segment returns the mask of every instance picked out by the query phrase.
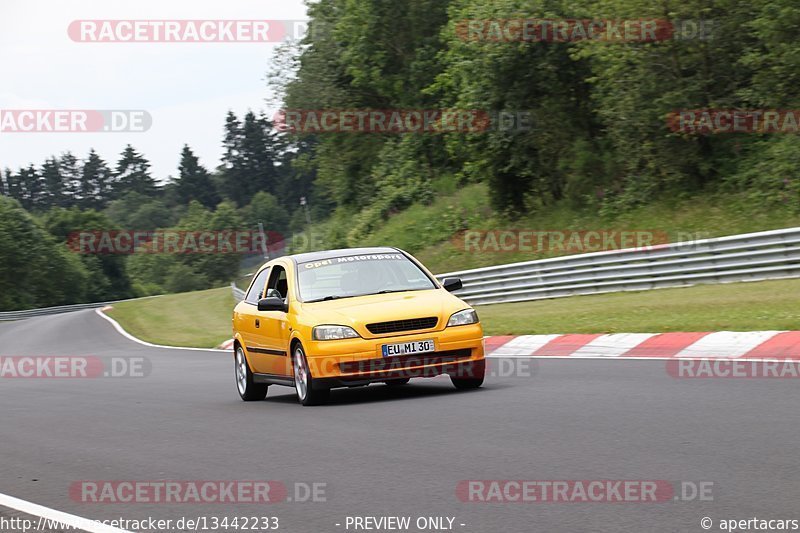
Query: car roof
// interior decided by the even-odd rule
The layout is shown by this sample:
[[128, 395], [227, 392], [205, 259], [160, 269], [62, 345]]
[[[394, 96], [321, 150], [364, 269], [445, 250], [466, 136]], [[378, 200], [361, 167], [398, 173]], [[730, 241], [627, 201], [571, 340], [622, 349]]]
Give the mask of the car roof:
[[399, 249], [388, 247], [366, 247], [362, 248], [348, 248], [322, 251], [310, 252], [292, 255], [288, 257], [297, 263], [303, 263], [313, 261], [317, 261], [326, 259], [354, 255], [396, 253], [400, 253]]

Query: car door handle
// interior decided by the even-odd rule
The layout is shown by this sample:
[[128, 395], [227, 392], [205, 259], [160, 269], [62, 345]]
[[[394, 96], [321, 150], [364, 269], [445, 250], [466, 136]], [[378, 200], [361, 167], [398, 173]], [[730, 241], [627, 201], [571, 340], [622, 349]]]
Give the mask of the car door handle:
[[256, 328], [260, 328], [260, 319], [256, 319], [255, 322], [255, 326]]

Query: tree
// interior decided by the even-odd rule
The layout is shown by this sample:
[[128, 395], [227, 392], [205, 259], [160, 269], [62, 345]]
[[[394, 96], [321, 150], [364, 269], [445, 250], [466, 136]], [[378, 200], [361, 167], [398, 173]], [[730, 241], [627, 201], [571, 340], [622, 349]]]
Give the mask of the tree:
[[111, 199], [114, 186], [114, 176], [112, 171], [108, 167], [105, 161], [96, 153], [94, 149], [91, 149], [84, 163], [81, 171], [80, 180], [76, 193], [77, 201], [82, 208], [101, 209], [105, 207]]
[[278, 135], [270, 120], [263, 115], [256, 115], [252, 112], [248, 112], [245, 116], [242, 131], [242, 142], [243, 170], [248, 179], [247, 183], [248, 201], [257, 191], [265, 191], [275, 193], [279, 187], [278, 170], [276, 166], [279, 155]]
[[39, 207], [46, 209], [53, 207], [62, 207], [65, 202], [65, 194], [64, 181], [61, 175], [59, 161], [54, 157], [49, 157], [41, 167], [41, 177], [44, 188], [39, 203]]
[[25, 168], [21, 168], [17, 175], [17, 183], [15, 187], [18, 193], [17, 199], [26, 210], [32, 210], [41, 207], [43, 196], [43, 181], [39, 173], [32, 164]]
[[77, 205], [78, 201], [77, 195], [79, 194], [82, 170], [82, 163], [69, 151], [62, 154], [59, 160], [59, 169], [62, 176], [66, 198], [63, 206], [72, 206]]
[[266, 231], [284, 232], [288, 229], [289, 217], [287, 210], [281, 206], [275, 196], [265, 191], [260, 191], [254, 195], [250, 204], [243, 209], [243, 214], [245, 218], [245, 223], [248, 228], [255, 229], [260, 222]]
[[85, 302], [89, 276], [79, 257], [54, 240], [16, 200], [0, 196], [0, 255], [3, 259], [0, 263], [0, 310], [13, 310]]
[[[244, 229], [241, 217], [233, 203], [229, 201], [221, 202], [214, 213], [205, 209], [199, 202], [193, 201], [175, 229], [181, 231], [189, 232], [212, 231], [218, 232], [225, 231], [240, 231]], [[222, 253], [219, 249], [209, 253], [194, 253], [177, 256], [180, 262], [192, 268], [194, 272], [201, 274], [212, 283], [226, 283], [235, 273], [242, 255], [236, 252]]]
[[246, 178], [243, 166], [242, 143], [242, 134], [241, 123], [233, 112], [229, 111], [226, 117], [223, 145], [225, 151], [221, 168], [221, 189], [225, 196], [239, 205], [245, 205], [249, 201], [245, 190]]
[[[309, 6], [312, 30], [306, 37], [296, 77], [288, 82], [285, 105], [290, 109], [435, 109], [440, 107], [437, 95], [426, 91], [442, 68], [438, 58], [442, 48], [441, 31], [448, 21], [447, 3], [436, 0], [411, 0], [400, 2], [376, 2], [369, 0], [323, 0]], [[316, 184], [315, 206], [332, 201], [340, 207], [362, 210], [384, 194], [374, 173], [376, 163], [383, 159], [398, 159], [389, 153], [399, 148], [403, 156], [419, 163], [422, 171], [417, 177], [427, 182], [437, 172], [449, 172], [449, 161], [441, 139], [434, 135], [426, 136], [425, 141], [399, 145], [391, 136], [371, 134], [318, 134], [313, 155]]]
[[175, 182], [175, 186], [178, 199], [183, 204], [187, 204], [193, 200], [197, 200], [203, 205], [208, 208], [213, 208], [219, 203], [220, 199], [209, 173], [199, 162], [198, 158], [194, 154], [188, 145], [184, 145], [181, 155], [181, 159], [179, 167], [179, 177]]
[[[226, 284], [235, 276], [241, 257], [239, 251], [225, 252], [218, 247], [210, 251], [204, 251], [200, 249], [188, 249], [188, 253], [139, 253], [131, 256], [128, 264], [131, 277], [138, 292], [142, 294], [154, 294], [208, 288], [216, 284]], [[228, 201], [220, 203], [214, 213], [193, 199], [178, 224], [167, 230], [177, 232], [186, 237], [189, 233], [233, 231], [242, 230], [242, 220], [234, 204]]]
[[283, 150], [281, 135], [274, 129], [271, 121], [263, 114], [257, 115], [251, 111], [245, 115], [243, 123], [230, 111], [226, 119], [224, 144], [225, 152], [223, 159], [223, 191], [226, 197], [240, 206], [247, 205], [257, 191], [279, 192], [281, 185], [281, 170], [278, 164]]
[[156, 183], [149, 173], [150, 163], [144, 156], [140, 154], [129, 144], [122, 153], [120, 159], [117, 164], [115, 182], [114, 196], [118, 198], [129, 192], [135, 192], [147, 196], [154, 196], [157, 190]]
[[9, 168], [5, 168], [3, 172], [0, 172], [0, 195], [5, 196], [11, 196], [9, 191], [8, 184], [11, 180], [11, 171]]
[[131, 230], [142, 231], [170, 227], [177, 219], [174, 210], [170, 210], [162, 200], [151, 198], [137, 192], [130, 192], [122, 197], [111, 202], [106, 211], [111, 220], [119, 226]]
[[[105, 301], [128, 298], [133, 296], [130, 280], [126, 271], [126, 257], [114, 254], [88, 254], [81, 250], [72, 250], [82, 262], [90, 277], [91, 282], [86, 289], [86, 298], [90, 301]], [[76, 207], [67, 209], [59, 208], [53, 209], [46, 213], [43, 219], [44, 226], [50, 234], [62, 244], [68, 244], [71, 239], [79, 238], [80, 232], [109, 231], [120, 229], [106, 215], [93, 210], [81, 210]]]

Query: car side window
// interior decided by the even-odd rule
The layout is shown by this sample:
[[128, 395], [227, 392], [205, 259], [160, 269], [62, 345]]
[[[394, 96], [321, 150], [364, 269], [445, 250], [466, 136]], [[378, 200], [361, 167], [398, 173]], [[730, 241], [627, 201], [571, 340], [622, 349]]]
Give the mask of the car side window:
[[286, 300], [288, 293], [288, 282], [286, 272], [282, 266], [276, 265], [273, 268], [267, 284], [267, 291], [270, 292], [277, 291], [282, 299]]
[[265, 297], [272, 297], [283, 298], [279, 291], [276, 289], [268, 288], [265, 293]]
[[267, 268], [259, 272], [251, 286], [245, 298], [245, 302], [253, 304], [257, 304], [263, 293], [266, 282], [271, 269]]

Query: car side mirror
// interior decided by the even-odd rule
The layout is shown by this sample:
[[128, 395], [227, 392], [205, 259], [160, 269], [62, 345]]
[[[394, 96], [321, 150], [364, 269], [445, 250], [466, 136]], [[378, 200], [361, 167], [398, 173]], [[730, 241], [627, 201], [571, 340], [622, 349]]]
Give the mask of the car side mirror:
[[257, 305], [258, 311], [281, 311], [285, 312], [288, 311], [288, 305], [283, 299], [276, 297], [267, 297], [259, 300]]
[[449, 277], [443, 279], [442, 284], [443, 288], [449, 292], [452, 292], [461, 289], [463, 286], [461, 279], [456, 277]]

